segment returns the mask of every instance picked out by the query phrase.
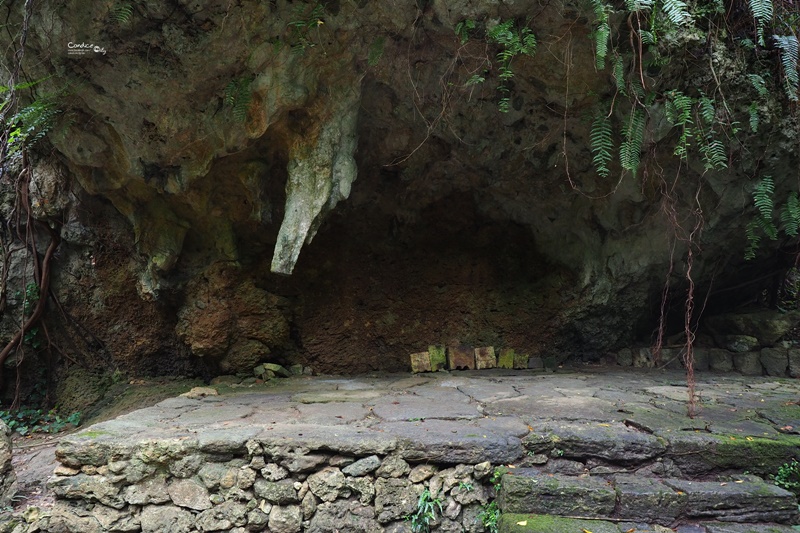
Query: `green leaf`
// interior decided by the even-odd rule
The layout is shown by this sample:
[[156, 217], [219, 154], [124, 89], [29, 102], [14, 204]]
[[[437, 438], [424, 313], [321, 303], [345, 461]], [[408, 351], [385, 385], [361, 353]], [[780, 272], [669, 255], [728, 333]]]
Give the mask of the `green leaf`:
[[599, 113], [593, 122], [590, 136], [591, 148], [593, 155], [593, 164], [599, 176], [603, 177], [607, 177], [610, 173], [608, 166], [612, 158], [612, 153], [614, 148], [613, 144], [611, 124], [607, 114]]

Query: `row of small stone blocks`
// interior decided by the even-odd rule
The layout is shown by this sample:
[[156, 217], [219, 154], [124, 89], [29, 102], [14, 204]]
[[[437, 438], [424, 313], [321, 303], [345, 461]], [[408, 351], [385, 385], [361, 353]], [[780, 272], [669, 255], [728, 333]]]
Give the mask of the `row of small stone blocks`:
[[527, 355], [517, 353], [511, 348], [502, 349], [497, 355], [494, 347], [483, 347], [475, 348], [459, 346], [450, 346], [446, 348], [438, 346], [429, 346], [428, 351], [410, 354], [412, 373], [433, 372], [445, 369], [453, 370], [502, 368], [511, 369], [529, 369], [529, 359]]
[[[726, 349], [716, 348], [694, 347], [693, 352], [695, 370], [704, 371], [709, 370], [723, 372], [737, 371], [744, 375], [763, 375], [779, 377], [800, 377], [800, 349], [794, 348], [764, 348], [759, 351], [749, 351], [733, 352]], [[631, 366], [640, 367], [653, 366], [651, 348], [640, 348], [637, 353], [627, 348], [619, 351], [617, 355], [617, 362], [622, 366]], [[661, 363], [669, 368], [681, 368], [683, 350], [674, 348], [664, 348], [661, 354]]]

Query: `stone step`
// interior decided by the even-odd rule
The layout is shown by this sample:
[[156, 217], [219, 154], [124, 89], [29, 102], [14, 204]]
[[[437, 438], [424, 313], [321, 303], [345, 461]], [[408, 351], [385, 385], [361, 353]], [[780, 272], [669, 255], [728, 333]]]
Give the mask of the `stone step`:
[[579, 477], [542, 473], [536, 469], [518, 468], [503, 474], [498, 499], [500, 509], [506, 513], [522, 513], [545, 514], [567, 517], [611, 518], [662, 524], [667, 525], [681, 521], [712, 520], [747, 523], [771, 522], [783, 524], [795, 524], [798, 518], [797, 499], [792, 493], [764, 482], [753, 475], [730, 481], [694, 481], [679, 479], [659, 479], [628, 475], [618, 475], [607, 478], [583, 476]]
[[578, 533], [582, 532], [601, 533], [794, 533], [798, 531], [790, 526], [770, 523], [754, 524], [746, 524], [715, 522], [708, 522], [688, 523], [672, 528], [636, 522], [580, 519], [575, 519], [533, 514], [506, 513], [501, 515], [498, 524], [498, 533]]

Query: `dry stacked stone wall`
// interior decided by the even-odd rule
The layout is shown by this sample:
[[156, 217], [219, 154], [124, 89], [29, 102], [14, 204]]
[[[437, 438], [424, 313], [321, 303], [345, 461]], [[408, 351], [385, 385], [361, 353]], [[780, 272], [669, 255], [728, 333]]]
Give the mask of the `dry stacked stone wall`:
[[40, 526], [42, 531], [119, 532], [152, 532], [271, 531], [276, 533], [315, 532], [390, 532], [411, 531], [411, 517], [417, 510], [421, 494], [427, 489], [436, 507], [435, 525], [439, 531], [484, 532], [480, 516], [484, 508], [496, 496], [491, 481], [493, 468], [490, 463], [449, 465], [411, 464], [397, 455], [350, 456], [289, 448], [267, 450], [259, 443], [249, 442], [245, 453], [235, 454], [209, 450], [186, 453], [180, 443], [154, 442], [141, 446], [128, 457], [116, 456], [113, 450], [61, 458], [62, 464], [48, 484], [58, 499], [52, 514]]

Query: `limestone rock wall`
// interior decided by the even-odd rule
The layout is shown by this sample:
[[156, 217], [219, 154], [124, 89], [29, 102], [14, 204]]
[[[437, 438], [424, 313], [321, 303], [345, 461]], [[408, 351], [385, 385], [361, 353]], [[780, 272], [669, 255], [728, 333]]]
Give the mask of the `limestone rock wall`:
[[[68, 313], [82, 317], [97, 339], [75, 329], [64, 349], [94, 366], [137, 372], [248, 372], [259, 360], [303, 364], [327, 372], [406, 369], [407, 355], [432, 344], [496, 345], [562, 360], [573, 357], [595, 360], [653, 332], [665, 283], [682, 295], [686, 230], [702, 212], [692, 276], [698, 287], [739, 282], [778, 259], [742, 269], [752, 179], [767, 162], [773, 175], [793, 176], [799, 167], [793, 117], [766, 103], [771, 128], [723, 172], [682, 165], [672, 155], [675, 134], [660, 120], [655, 106], [644, 149], [653, 159], [641, 176], [598, 177], [592, 167], [588, 120], [598, 100], [615, 96], [606, 74], [595, 72], [590, 17], [573, 2], [397, 1], [272, 2], [211, 0], [130, 3], [130, 14], [112, 2], [68, 5], [62, 0], [39, 1], [32, 17], [25, 68], [30, 79], [46, 78], [37, 90], [58, 93], [62, 114], [48, 137], [42, 170], [37, 172], [37, 217], [64, 220], [56, 286]], [[468, 18], [485, 28], [505, 19], [529, 24], [539, 43], [537, 55], [515, 57], [508, 113], [498, 112], [497, 49], [480, 36], [461, 42], [454, 28]], [[661, 77], [689, 87], [711, 80], [706, 67], [697, 71], [664, 71]], [[722, 52], [710, 58], [718, 74], [737, 88], [730, 60]], [[74, 54], [74, 43], [94, 44], [104, 51]], [[680, 173], [678, 184], [665, 196], [666, 177]], [[481, 85], [467, 83], [476, 72], [487, 78]], [[676, 218], [668, 216], [672, 200], [679, 206]], [[760, 290], [749, 284], [741, 299]], [[11, 24], [17, 24], [21, 13], [11, 10]]]
[[11, 431], [4, 422], [0, 419], [0, 507], [10, 506], [16, 489], [16, 477], [12, 465], [12, 452]]

